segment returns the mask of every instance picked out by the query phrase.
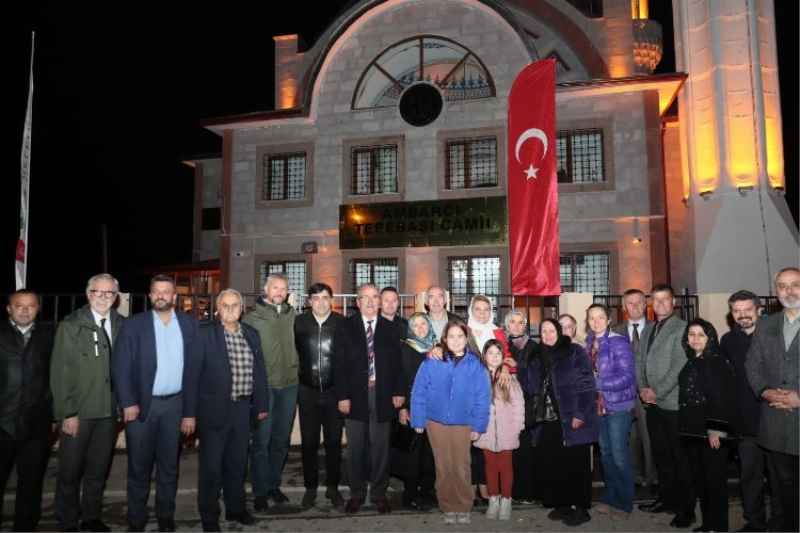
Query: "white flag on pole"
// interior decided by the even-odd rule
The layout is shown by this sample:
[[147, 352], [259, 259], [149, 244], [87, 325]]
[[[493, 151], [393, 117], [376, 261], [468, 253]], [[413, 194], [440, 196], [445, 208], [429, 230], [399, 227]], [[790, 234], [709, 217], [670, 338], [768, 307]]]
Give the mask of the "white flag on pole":
[[31, 57], [29, 84], [29, 91], [23, 137], [21, 159], [21, 197], [20, 220], [20, 234], [16, 250], [15, 266], [16, 284], [17, 289], [24, 288], [26, 284], [28, 233], [29, 210], [30, 170], [30, 161], [32, 122], [33, 76], [34, 33], [32, 34]]

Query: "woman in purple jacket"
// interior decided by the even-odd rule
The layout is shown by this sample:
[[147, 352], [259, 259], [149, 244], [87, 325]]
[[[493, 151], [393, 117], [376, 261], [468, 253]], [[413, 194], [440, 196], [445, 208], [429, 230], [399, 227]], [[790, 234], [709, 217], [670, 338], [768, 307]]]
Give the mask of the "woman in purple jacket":
[[545, 407], [542, 418], [531, 430], [534, 451], [533, 466], [535, 474], [534, 496], [542, 499], [543, 506], [555, 508], [547, 515], [550, 519], [560, 521], [569, 526], [577, 526], [592, 519], [587, 510], [591, 507], [591, 444], [598, 440], [598, 417], [594, 399], [595, 381], [590, 362], [583, 347], [562, 334], [561, 326], [555, 319], [547, 318], [540, 323], [541, 343], [539, 353], [525, 369], [517, 373], [520, 384], [526, 393], [539, 395]]
[[628, 445], [637, 391], [636, 386], [635, 359], [628, 337], [612, 332], [609, 327], [610, 319], [608, 310], [603, 304], [592, 304], [587, 310], [587, 320], [590, 332], [586, 340], [586, 347], [596, 380], [596, 400], [600, 421], [599, 445], [605, 481], [605, 490], [600, 503], [595, 504], [595, 511], [609, 515], [614, 521], [626, 521], [633, 507], [635, 477], [628, 452]]

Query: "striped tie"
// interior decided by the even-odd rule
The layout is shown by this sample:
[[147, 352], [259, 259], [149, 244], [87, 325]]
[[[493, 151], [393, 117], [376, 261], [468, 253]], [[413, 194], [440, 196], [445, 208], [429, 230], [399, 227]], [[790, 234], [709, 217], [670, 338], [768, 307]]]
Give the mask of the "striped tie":
[[368, 354], [369, 368], [368, 373], [369, 381], [375, 381], [375, 371], [374, 360], [375, 356], [374, 349], [374, 342], [372, 324], [373, 320], [368, 320], [367, 324], [368, 324], [366, 331]]

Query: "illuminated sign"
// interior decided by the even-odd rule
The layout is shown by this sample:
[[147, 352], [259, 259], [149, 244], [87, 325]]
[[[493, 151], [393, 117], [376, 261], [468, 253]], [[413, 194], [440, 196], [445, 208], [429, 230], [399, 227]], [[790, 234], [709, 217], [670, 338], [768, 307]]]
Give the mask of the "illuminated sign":
[[339, 219], [339, 249], [473, 245], [492, 244], [506, 244], [508, 239], [507, 199], [504, 195], [491, 197], [430, 201], [340, 205]]

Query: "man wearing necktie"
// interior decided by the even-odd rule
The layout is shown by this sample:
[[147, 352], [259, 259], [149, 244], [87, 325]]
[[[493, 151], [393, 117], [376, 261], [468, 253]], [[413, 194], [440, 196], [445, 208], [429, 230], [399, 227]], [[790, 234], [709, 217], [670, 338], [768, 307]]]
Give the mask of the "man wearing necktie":
[[392, 423], [404, 401], [405, 387], [400, 351], [403, 335], [396, 321], [390, 321], [379, 315], [380, 297], [378, 287], [372, 284], [364, 284], [358, 288], [357, 304], [359, 311], [341, 322], [334, 337], [334, 380], [339, 410], [344, 416], [347, 435], [347, 462], [350, 498], [345, 507], [348, 515], [357, 512], [366, 499], [368, 480], [370, 497], [380, 514], [392, 512], [386, 494], [390, 472], [391, 433]]
[[675, 518], [670, 522], [671, 527], [686, 528], [696, 521], [695, 508], [695, 490], [692, 473], [681, 442], [678, 416], [678, 375], [687, 361], [681, 340], [686, 327], [686, 322], [673, 314], [675, 301], [673, 288], [666, 284], [657, 284], [650, 290], [656, 322], [646, 325], [640, 336], [641, 340], [636, 350], [637, 382], [640, 398], [647, 411], [646, 419], [653, 454], [659, 474], [659, 497], [655, 501], [639, 505], [639, 510], [654, 513], [675, 511]]
[[111, 531], [101, 519], [104, 487], [112, 456], [117, 419], [117, 409], [112, 383], [110, 366], [113, 342], [125, 318], [112, 308], [119, 292], [119, 282], [110, 274], [99, 274], [89, 279], [86, 290], [88, 304], [69, 315], [58, 326], [52, 355], [50, 380], [53, 397], [54, 416], [59, 427], [58, 462], [59, 466], [55, 497], [55, 512], [61, 531], [77, 531], [79, 524], [83, 531]]
[[[646, 412], [641, 401], [637, 396], [635, 408], [636, 412], [636, 420], [632, 427], [629, 439], [628, 451], [638, 486], [646, 482], [650, 487], [651, 494], [656, 495], [658, 479], [656, 466], [652, 456], [652, 452], [649, 435], [646, 424]], [[646, 325], [651, 324], [646, 318], [646, 298], [644, 292], [636, 287], [623, 292], [622, 303], [627, 315], [627, 320], [611, 327], [613, 332], [627, 336], [635, 354], [641, 339], [641, 335]]]

